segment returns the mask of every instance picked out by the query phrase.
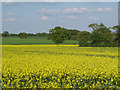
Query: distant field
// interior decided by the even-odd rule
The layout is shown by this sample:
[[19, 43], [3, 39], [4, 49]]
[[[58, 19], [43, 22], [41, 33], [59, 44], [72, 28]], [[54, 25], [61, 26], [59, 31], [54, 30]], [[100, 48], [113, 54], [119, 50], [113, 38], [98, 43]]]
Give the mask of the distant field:
[[[5, 37], [3, 38], [2, 39], [2, 44], [5, 45], [26, 45], [39, 44], [56, 44], [51, 40], [46, 39], [46, 37], [27, 37], [26, 39], [22, 39], [18, 37]], [[62, 43], [63, 44], [78, 44], [78, 41], [71, 40], [67, 40]]]

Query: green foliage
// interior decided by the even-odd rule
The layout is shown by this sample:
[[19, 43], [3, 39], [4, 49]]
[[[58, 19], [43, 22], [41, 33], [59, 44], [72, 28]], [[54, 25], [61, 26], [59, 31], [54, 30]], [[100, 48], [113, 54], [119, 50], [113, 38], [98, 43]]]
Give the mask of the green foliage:
[[111, 37], [111, 30], [104, 25], [105, 24], [100, 23], [99, 25], [97, 24], [90, 24], [89, 27], [93, 28], [92, 35], [92, 46], [111, 46], [111, 41], [110, 43]]
[[77, 37], [78, 43], [79, 41], [79, 46], [90, 46], [91, 44], [91, 33], [90, 33], [86, 31], [80, 31], [82, 32], [78, 32]]
[[35, 34], [31, 33], [27, 33], [27, 36], [37, 36]]
[[9, 36], [9, 32], [8, 31], [4, 31], [2, 34], [3, 37], [8, 37]]
[[[3, 42], [5, 42], [2, 44], [13, 44], [13, 42], [12, 41], [16, 42], [18, 42], [14, 44], [61, 44], [59, 43], [66, 44], [78, 44], [79, 41], [79, 46], [86, 46], [103, 47], [112, 47], [110, 46], [114, 47], [119, 46], [120, 38], [119, 40], [120, 34], [120, 26], [118, 25], [111, 27], [106, 27], [103, 23], [97, 24], [98, 23], [94, 23], [87, 26], [93, 29], [92, 33], [85, 31], [81, 31], [74, 29], [69, 29], [63, 28], [59, 26], [57, 26], [54, 28], [49, 30], [49, 33], [44, 33], [46, 32], [41, 33], [37, 33], [35, 34], [31, 33], [27, 33], [23, 32], [18, 34], [12, 34], [14, 33], [9, 34], [8, 31], [4, 31], [2, 34], [3, 37], [9, 37], [7, 36], [11, 37], [11, 36], [15, 37], [19, 36], [20, 38], [24, 38], [31, 37], [38, 38], [36, 39], [32, 39], [28, 40], [26, 39], [22, 39], [22, 41], [17, 39], [16, 37], [15, 40], [16, 41], [13, 40], [10, 41], [11, 38], [10, 37], [8, 41], [6, 38], [3, 38]], [[116, 30], [114, 31], [116, 32], [111, 32], [111, 30], [110, 29]], [[45, 37], [45, 39], [40, 39], [43, 37]], [[11, 43], [8, 43], [9, 42]]]
[[69, 40], [76, 40], [77, 33], [81, 31], [73, 29], [68, 29], [68, 31], [70, 34]]
[[117, 43], [117, 46], [120, 46], [119, 44], [120, 42], [120, 37], [119, 39], [120, 35], [120, 26], [118, 25], [114, 26], [111, 28], [114, 29], [116, 31], [115, 34], [114, 42]]
[[36, 33], [36, 36], [47, 37], [48, 35], [48, 34], [44, 32], [42, 33]]
[[49, 35], [48, 39], [49, 39], [53, 40], [56, 44], [63, 43], [63, 41], [68, 39], [70, 35], [70, 34], [67, 29], [63, 28], [59, 27], [61, 26], [57, 26], [53, 29], [50, 29], [49, 31]]
[[20, 38], [27, 38], [27, 34], [24, 32], [20, 33], [19, 34]]
[[11, 34], [8, 35], [10, 36], [18, 36], [20, 35], [16, 34], [11, 33]]

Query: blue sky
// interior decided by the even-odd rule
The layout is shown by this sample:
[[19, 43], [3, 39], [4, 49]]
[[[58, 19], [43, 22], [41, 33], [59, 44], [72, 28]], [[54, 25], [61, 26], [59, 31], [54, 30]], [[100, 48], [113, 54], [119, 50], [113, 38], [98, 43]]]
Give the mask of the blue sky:
[[54, 26], [59, 26], [71, 29], [77, 29], [81, 31], [87, 31], [91, 32], [93, 30], [89, 28], [88, 29], [88, 25], [92, 23], [98, 23], [102, 22], [103, 23], [107, 26], [113, 26], [118, 24], [118, 3], [116, 2], [25, 2], [14, 2], [10, 3], [2, 3], [2, 21], [3, 31], [6, 30], [10, 32], [11, 33], [27, 32], [28, 33], [47, 32], [49, 31], [49, 29], [56, 27]]

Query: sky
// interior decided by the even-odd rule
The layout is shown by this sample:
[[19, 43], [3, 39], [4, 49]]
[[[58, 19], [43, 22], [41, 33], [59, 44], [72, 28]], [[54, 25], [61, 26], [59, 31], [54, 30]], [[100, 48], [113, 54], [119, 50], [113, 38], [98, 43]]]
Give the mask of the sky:
[[118, 12], [118, 21], [120, 26], [120, 1], [118, 4], [118, 9], [119, 7]]
[[4, 2], [2, 4], [2, 29], [3, 31], [7, 30], [10, 33], [15, 33], [24, 32], [31, 33], [46, 32], [50, 32], [48, 31], [56, 26], [59, 26], [70, 29], [76, 29], [82, 31], [87, 31], [92, 32], [92, 29], [87, 26], [92, 23], [97, 23], [99, 24], [101, 22], [107, 26], [107, 27], [111, 27], [117, 25], [118, 25], [118, 2], [112, 2], [114, 0], [111, 0], [111, 2]]
[[0, 0], [0, 1], [5, 2], [118, 2], [120, 0]]

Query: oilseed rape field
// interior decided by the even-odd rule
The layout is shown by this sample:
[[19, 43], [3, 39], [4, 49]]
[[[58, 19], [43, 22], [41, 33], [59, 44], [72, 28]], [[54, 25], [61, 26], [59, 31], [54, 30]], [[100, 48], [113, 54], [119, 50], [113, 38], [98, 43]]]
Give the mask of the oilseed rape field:
[[118, 48], [116, 47], [78, 47], [78, 45], [58, 45], [60, 46], [54, 45], [2, 45], [2, 87], [5, 88], [119, 88], [118, 67]]

